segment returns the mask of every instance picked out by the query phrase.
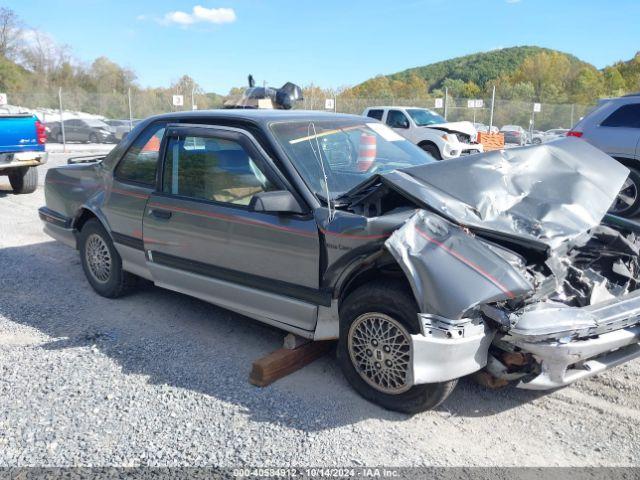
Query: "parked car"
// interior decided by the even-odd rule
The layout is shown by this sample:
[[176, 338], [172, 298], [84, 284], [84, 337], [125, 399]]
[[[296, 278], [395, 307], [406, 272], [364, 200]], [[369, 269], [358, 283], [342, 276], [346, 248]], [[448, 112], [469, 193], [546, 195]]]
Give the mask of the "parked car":
[[35, 116], [29, 113], [19, 114], [0, 114], [0, 176], [6, 175], [14, 192], [21, 194], [33, 193], [37, 188], [38, 182], [37, 166], [46, 163], [48, 155], [45, 151], [46, 131], [44, 124]]
[[499, 129], [495, 126], [493, 126], [489, 127], [488, 125], [480, 123], [474, 123], [473, 125], [477, 132], [488, 133], [499, 133]]
[[132, 130], [133, 126], [133, 122], [128, 120], [121, 120], [113, 119], [109, 120], [105, 120], [105, 123], [114, 128], [114, 136], [117, 142], [121, 140]]
[[640, 213], [640, 93], [617, 98], [601, 100], [595, 109], [590, 112], [575, 125], [566, 135], [585, 140], [611, 156], [630, 169], [630, 174], [612, 208], [613, 213], [627, 217], [634, 216]]
[[532, 130], [534, 131], [529, 132], [528, 139], [527, 143], [538, 145], [542, 143], [543, 143], [543, 139], [545, 134], [545, 132], [537, 130]]
[[[92, 118], [76, 118], [74, 119], [64, 120], [64, 140], [68, 142], [103, 143], [116, 143], [115, 128], [101, 120]], [[59, 122], [55, 122], [52, 126], [52, 138], [58, 143], [63, 143], [63, 133]]]
[[401, 135], [427, 152], [434, 158], [438, 160], [456, 158], [462, 155], [477, 153], [484, 151], [483, 146], [476, 142], [477, 132], [471, 122], [447, 122], [442, 116], [428, 109], [413, 107], [389, 107], [380, 106], [366, 108], [363, 115], [383, 122]]
[[503, 133], [505, 139], [505, 143], [516, 144], [520, 146], [524, 146], [527, 142], [528, 135], [526, 131], [521, 127], [517, 125], [504, 125], [500, 130], [501, 133]]
[[542, 139], [544, 144], [545, 141], [546, 142], [554, 140], [560, 138], [565, 137], [569, 129], [557, 128], [558, 129], [553, 129], [547, 130], [544, 134]]
[[160, 286], [209, 301], [311, 340], [338, 339], [338, 361], [348, 381], [362, 396], [389, 409], [411, 412], [432, 408], [445, 400], [461, 377], [484, 368], [494, 377], [518, 381], [519, 388], [554, 389], [640, 356], [640, 291], [637, 286], [639, 225], [606, 215], [629, 170], [587, 143], [568, 138], [544, 146], [485, 153], [440, 163], [391, 129], [372, 118], [305, 111], [223, 110], [166, 113], [143, 121], [103, 159], [48, 169], [45, 185], [46, 206], [39, 210], [47, 234], [79, 250], [81, 265], [92, 288], [103, 297], [121, 297], [141, 276]]

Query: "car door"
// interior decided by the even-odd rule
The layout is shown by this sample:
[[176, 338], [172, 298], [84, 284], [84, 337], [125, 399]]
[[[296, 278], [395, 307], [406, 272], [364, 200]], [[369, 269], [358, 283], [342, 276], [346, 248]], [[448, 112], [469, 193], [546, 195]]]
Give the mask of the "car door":
[[402, 111], [394, 109], [388, 110], [385, 118], [385, 122], [389, 127], [393, 129], [399, 134], [408, 139], [413, 141], [411, 133], [410, 122], [406, 115]]
[[142, 240], [142, 222], [144, 211], [148, 198], [155, 188], [160, 145], [167, 121], [159, 121], [148, 125], [131, 144], [114, 169], [111, 181], [105, 190], [105, 197], [102, 208], [108, 222], [114, 243], [123, 259], [125, 269], [147, 278], [151, 276], [147, 269]]
[[80, 124], [80, 120], [76, 119], [71, 119], [64, 122], [65, 132], [65, 137], [66, 141], [79, 141], [78, 129]]
[[163, 146], [162, 176], [147, 205], [143, 223], [144, 246], [150, 270], [156, 284], [189, 294], [257, 318], [271, 324], [311, 331], [315, 328], [318, 304], [328, 304], [329, 297], [319, 290], [320, 250], [318, 228], [312, 214], [276, 214], [251, 211], [249, 204], [253, 195], [262, 191], [293, 190], [261, 148], [247, 132], [237, 129], [194, 125], [168, 127]]
[[593, 143], [599, 148], [612, 156], [627, 158], [637, 158], [638, 152], [638, 145], [640, 141], [640, 103], [629, 103], [616, 109], [599, 124], [592, 128], [592, 131], [585, 131], [585, 138]]

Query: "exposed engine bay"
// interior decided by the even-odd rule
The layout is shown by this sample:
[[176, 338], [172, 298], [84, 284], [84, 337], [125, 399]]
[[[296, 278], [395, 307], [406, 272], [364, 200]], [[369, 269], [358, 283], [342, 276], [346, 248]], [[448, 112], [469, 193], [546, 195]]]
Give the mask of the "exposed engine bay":
[[529, 301], [547, 300], [577, 307], [583, 307], [624, 295], [638, 289], [640, 283], [638, 279], [640, 272], [640, 238], [637, 233], [621, 231], [602, 223], [585, 234], [588, 238], [584, 244], [573, 248], [563, 257], [547, 260], [546, 265], [553, 275], [546, 275], [537, 265], [527, 269], [535, 278], [536, 293]]

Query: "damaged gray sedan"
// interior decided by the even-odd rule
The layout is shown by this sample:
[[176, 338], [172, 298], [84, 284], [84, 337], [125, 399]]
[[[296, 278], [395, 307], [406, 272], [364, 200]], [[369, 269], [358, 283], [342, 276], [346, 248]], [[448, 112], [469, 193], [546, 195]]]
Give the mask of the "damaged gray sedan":
[[235, 110], [167, 114], [142, 121], [108, 156], [48, 170], [45, 186], [46, 206], [39, 209], [47, 233], [78, 250], [87, 279], [97, 293], [107, 297], [121, 296], [143, 277], [162, 287], [197, 297], [309, 339], [338, 339], [338, 360], [347, 379], [362, 396], [389, 409], [416, 412], [435, 407], [448, 397], [460, 377], [485, 369], [492, 377], [515, 382], [520, 388], [549, 389], [564, 386], [640, 356], [639, 226], [606, 213], [629, 173], [625, 167], [588, 144], [572, 139], [514, 150], [491, 152], [439, 163], [381, 123], [363, 117], [307, 112]]

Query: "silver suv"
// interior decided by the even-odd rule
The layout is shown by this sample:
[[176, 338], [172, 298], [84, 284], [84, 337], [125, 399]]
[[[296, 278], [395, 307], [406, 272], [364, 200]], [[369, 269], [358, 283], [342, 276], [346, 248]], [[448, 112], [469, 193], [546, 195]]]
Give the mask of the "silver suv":
[[579, 121], [567, 135], [582, 138], [611, 156], [630, 169], [630, 174], [611, 210], [615, 214], [627, 217], [633, 216], [640, 213], [640, 92], [618, 98], [601, 100], [596, 108]]

